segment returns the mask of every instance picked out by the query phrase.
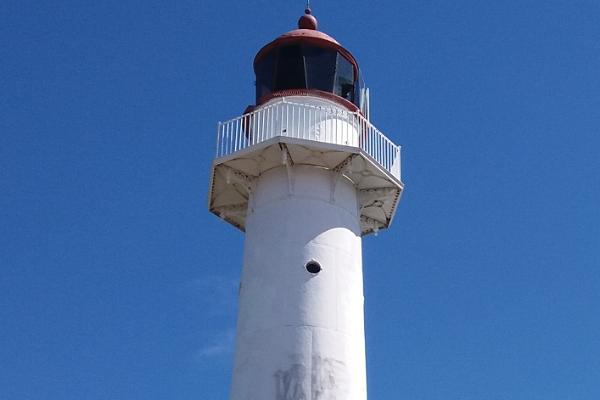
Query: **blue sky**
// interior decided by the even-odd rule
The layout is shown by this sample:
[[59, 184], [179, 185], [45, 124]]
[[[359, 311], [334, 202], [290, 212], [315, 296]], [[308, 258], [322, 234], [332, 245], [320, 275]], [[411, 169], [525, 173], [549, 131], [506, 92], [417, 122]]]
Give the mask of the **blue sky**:
[[[225, 399], [228, 395], [243, 235], [206, 211], [206, 199], [217, 121], [237, 116], [254, 100], [252, 58], [261, 46], [294, 26], [305, 5], [300, 1], [159, 2], [155, 1], [41, 2], [7, 0], [0, 4], [0, 396], [2, 400], [47, 399]], [[372, 121], [403, 149], [403, 178], [407, 187], [391, 229], [363, 240], [369, 397], [378, 400], [583, 400], [600, 398], [600, 2], [579, 0], [311, 2], [321, 27], [356, 55], [371, 93]]]

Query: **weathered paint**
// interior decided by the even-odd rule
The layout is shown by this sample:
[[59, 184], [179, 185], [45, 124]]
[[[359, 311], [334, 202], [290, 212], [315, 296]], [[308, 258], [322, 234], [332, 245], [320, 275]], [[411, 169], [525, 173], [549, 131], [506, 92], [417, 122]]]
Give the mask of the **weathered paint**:
[[[261, 174], [252, 187], [246, 222], [246, 238], [236, 342], [236, 351], [231, 394], [231, 400], [366, 400], [366, 387], [361, 239], [357, 190], [345, 177], [332, 186], [332, 172], [323, 168], [301, 165], [289, 166], [281, 165]], [[323, 268], [318, 274], [311, 274], [304, 268], [308, 261], [317, 261]]]

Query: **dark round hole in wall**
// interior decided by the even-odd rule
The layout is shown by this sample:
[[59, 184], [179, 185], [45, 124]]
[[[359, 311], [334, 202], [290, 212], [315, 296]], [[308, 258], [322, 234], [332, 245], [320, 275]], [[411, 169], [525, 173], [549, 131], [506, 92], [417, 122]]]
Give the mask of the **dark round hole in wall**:
[[309, 261], [306, 265], [306, 270], [310, 273], [315, 274], [319, 273], [322, 269], [321, 265], [315, 261]]

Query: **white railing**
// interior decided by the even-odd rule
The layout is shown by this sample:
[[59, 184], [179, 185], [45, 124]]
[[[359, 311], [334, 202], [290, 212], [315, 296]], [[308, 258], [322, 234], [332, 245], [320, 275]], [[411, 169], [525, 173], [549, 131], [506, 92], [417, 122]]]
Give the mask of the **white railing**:
[[382, 167], [400, 180], [400, 148], [391, 141], [358, 112], [351, 112], [332, 107], [294, 103], [282, 98], [282, 100], [236, 118], [218, 124], [216, 158], [223, 157], [273, 138], [281, 136], [347, 146], [358, 147], [370, 156]]

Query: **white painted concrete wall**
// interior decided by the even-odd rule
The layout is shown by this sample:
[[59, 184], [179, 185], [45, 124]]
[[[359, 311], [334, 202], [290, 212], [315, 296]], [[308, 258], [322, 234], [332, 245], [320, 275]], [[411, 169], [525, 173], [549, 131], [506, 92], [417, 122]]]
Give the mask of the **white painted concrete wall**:
[[[362, 262], [360, 230], [356, 191], [350, 183], [342, 177], [335, 187], [335, 201], [331, 202], [332, 172], [312, 166], [296, 166], [292, 168], [291, 195], [286, 167], [282, 166], [268, 171], [259, 177], [252, 192], [246, 223], [246, 238], [236, 342], [236, 351], [231, 394], [231, 400], [366, 400]], [[322, 271], [315, 275], [306, 271], [305, 264], [312, 259], [322, 265]]]

